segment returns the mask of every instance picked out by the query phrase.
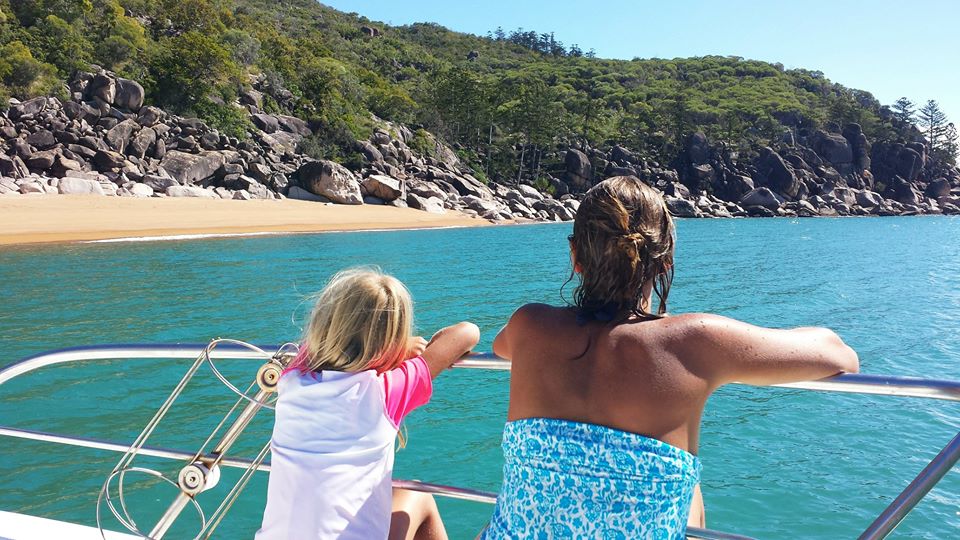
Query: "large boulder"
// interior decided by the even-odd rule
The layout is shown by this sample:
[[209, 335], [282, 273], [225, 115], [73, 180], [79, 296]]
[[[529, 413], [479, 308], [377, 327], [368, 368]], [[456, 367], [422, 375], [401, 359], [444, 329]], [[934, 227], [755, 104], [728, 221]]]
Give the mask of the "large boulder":
[[362, 195], [359, 182], [354, 174], [343, 166], [331, 161], [323, 160], [304, 163], [297, 172], [300, 185], [312, 193], [326, 197], [335, 203], [359, 205], [363, 203]]
[[29, 169], [19, 156], [8, 156], [0, 152], [0, 176], [4, 176], [14, 178], [22, 178], [29, 174]]
[[378, 163], [382, 162], [384, 158], [382, 154], [375, 145], [367, 141], [357, 141], [357, 147], [367, 161], [371, 163]]
[[279, 126], [282, 130], [302, 136], [309, 136], [313, 133], [306, 121], [296, 117], [283, 115], [276, 115]]
[[142, 128], [127, 146], [127, 150], [130, 155], [135, 156], [140, 159], [144, 158], [147, 152], [157, 141], [157, 135], [155, 130], [151, 128]]
[[875, 208], [880, 206], [883, 202], [883, 198], [877, 193], [869, 190], [865, 190], [856, 193], [856, 201], [858, 205], [864, 208]]
[[475, 196], [483, 199], [490, 200], [494, 199], [493, 193], [488, 187], [472, 176], [467, 173], [462, 175], [448, 175], [446, 178], [461, 196]]
[[116, 81], [112, 78], [102, 73], [94, 76], [88, 83], [86, 89], [87, 94], [90, 99], [96, 98], [108, 105], [113, 105], [116, 97]]
[[714, 181], [713, 188], [714, 194], [724, 201], [738, 201], [747, 193], [756, 187], [752, 178], [732, 171], [725, 171]]
[[444, 214], [445, 210], [441, 199], [436, 197], [422, 197], [414, 193], [408, 193], [406, 201], [409, 207], [415, 209], [438, 214]]
[[707, 137], [701, 132], [691, 134], [687, 139], [685, 146], [685, 151], [690, 163], [694, 165], [707, 163], [710, 153], [709, 143]]
[[873, 145], [871, 155], [871, 171], [876, 179], [885, 183], [891, 181], [896, 175], [908, 181], [913, 181], [917, 179], [926, 163], [926, 150], [924, 145], [920, 143], [905, 144], [901, 143], [880, 143]]
[[771, 148], [765, 147], [761, 152], [760, 156], [756, 163], [757, 171], [759, 175], [758, 181], [760, 185], [768, 187], [774, 191], [790, 198], [796, 198], [800, 188], [800, 182], [797, 178], [792, 167], [786, 163], [782, 157]]
[[52, 167], [58, 155], [56, 150], [47, 150], [31, 153], [33, 154], [28, 155], [24, 161], [29, 168], [35, 170], [46, 170]]
[[539, 200], [544, 199], [544, 195], [538, 190], [532, 186], [524, 184], [520, 184], [516, 186], [516, 189], [523, 197], [535, 200]]
[[107, 132], [105, 138], [112, 149], [122, 154], [125, 153], [127, 145], [133, 135], [141, 127], [136, 121], [131, 119], [119, 123]]
[[495, 201], [483, 199], [472, 195], [468, 195], [461, 198], [461, 202], [465, 204], [469, 208], [481, 214], [483, 214], [491, 211], [498, 212], [501, 208]]
[[385, 175], [372, 175], [363, 180], [362, 185], [366, 193], [387, 202], [392, 201], [402, 196], [403, 192], [403, 185], [402, 181]]
[[126, 163], [126, 161], [123, 155], [109, 150], [98, 150], [93, 157], [92, 162], [96, 169], [102, 172], [116, 171], [124, 167]]
[[164, 112], [160, 108], [150, 106], [141, 109], [137, 120], [139, 124], [145, 127], [152, 127], [159, 123], [164, 116]]
[[57, 156], [57, 158], [53, 166], [50, 170], [51, 174], [56, 177], [60, 177], [67, 176], [69, 173], [82, 171], [83, 166], [79, 161], [68, 158], [61, 154]]
[[782, 202], [771, 190], [765, 187], [761, 187], [750, 191], [742, 197], [739, 204], [744, 207], [752, 207], [759, 206], [774, 211], [779, 208]]
[[47, 98], [43, 96], [31, 99], [10, 107], [8, 114], [11, 120], [18, 120], [32, 118], [36, 115], [45, 110], [47, 106]]
[[161, 193], [165, 193], [167, 188], [172, 186], [179, 185], [175, 179], [164, 176], [154, 175], [145, 175], [143, 178], [142, 183], [150, 188], [154, 191]]
[[159, 166], [181, 184], [186, 185], [194, 184], [212, 176], [225, 162], [224, 156], [221, 152], [210, 151], [193, 154], [175, 150], [167, 152]]
[[137, 82], [129, 79], [119, 78], [116, 82], [115, 98], [113, 104], [118, 108], [135, 112], [139, 111], [143, 104], [145, 95], [144, 88]]
[[315, 202], [330, 203], [331, 201], [326, 197], [320, 196], [310, 192], [298, 186], [289, 186], [287, 197], [290, 199]]
[[253, 114], [251, 118], [256, 127], [267, 133], [275, 133], [279, 128], [279, 123], [276, 117], [266, 114]]
[[40, 150], [46, 150], [52, 148], [57, 144], [57, 140], [52, 132], [44, 129], [45, 130], [40, 130], [27, 136], [26, 142], [32, 146]]
[[931, 198], [937, 199], [944, 197], [949, 196], [951, 189], [951, 184], [946, 178], [940, 178], [930, 182], [925, 191], [925, 195]]
[[174, 186], [171, 186], [166, 189], [167, 196], [172, 197], [203, 198], [209, 198], [213, 199], [220, 198], [212, 191], [196, 186], [185, 186], [178, 185]]
[[852, 153], [853, 163], [857, 172], [861, 172], [869, 170], [871, 165], [870, 156], [870, 145], [860, 125], [856, 123], [850, 123], [843, 128], [842, 135], [849, 142]]
[[581, 190], [589, 187], [592, 176], [592, 166], [589, 159], [586, 154], [579, 150], [570, 148], [565, 155], [566, 181], [569, 185]]
[[698, 212], [696, 207], [690, 200], [667, 196], [665, 201], [670, 212], [673, 216], [687, 218], [698, 217]]
[[82, 178], [72, 177], [63, 177], [59, 182], [57, 187], [60, 194], [71, 195], [103, 195], [105, 194], [100, 183], [94, 180], [90, 180]]
[[143, 183], [134, 183], [133, 185], [129, 186], [128, 191], [132, 196], [137, 197], [149, 197], [153, 196], [154, 190], [149, 186]]
[[19, 186], [11, 179], [0, 176], [0, 195], [4, 194], [13, 193], [19, 193]]
[[842, 174], [847, 174], [853, 171], [853, 151], [849, 141], [840, 134], [817, 131], [811, 140], [812, 147], [816, 153], [830, 163]]
[[888, 197], [893, 199], [902, 204], [909, 205], [918, 206], [922, 203], [924, 199], [922, 195], [911, 182], [899, 176], [896, 176], [888, 182], [887, 188], [887, 192]]

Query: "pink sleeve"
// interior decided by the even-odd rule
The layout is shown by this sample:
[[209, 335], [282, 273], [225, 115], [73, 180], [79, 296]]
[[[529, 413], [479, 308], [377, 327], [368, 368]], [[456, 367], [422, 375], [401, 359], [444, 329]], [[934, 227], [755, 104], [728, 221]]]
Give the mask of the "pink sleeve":
[[399, 426], [405, 416], [418, 407], [428, 403], [432, 394], [432, 380], [428, 366], [422, 357], [417, 357], [404, 361], [401, 365], [380, 375], [385, 391], [385, 412], [395, 426]]

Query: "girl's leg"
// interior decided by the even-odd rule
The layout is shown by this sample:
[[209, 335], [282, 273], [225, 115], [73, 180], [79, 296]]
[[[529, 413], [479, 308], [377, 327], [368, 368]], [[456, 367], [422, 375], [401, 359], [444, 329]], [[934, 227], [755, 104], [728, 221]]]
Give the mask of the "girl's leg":
[[705, 509], [700, 484], [696, 484], [691, 504], [688, 522], [688, 526], [703, 528], [705, 528]]
[[447, 535], [434, 499], [431, 495], [408, 490], [393, 488], [393, 505], [390, 529], [389, 540], [447, 540]]

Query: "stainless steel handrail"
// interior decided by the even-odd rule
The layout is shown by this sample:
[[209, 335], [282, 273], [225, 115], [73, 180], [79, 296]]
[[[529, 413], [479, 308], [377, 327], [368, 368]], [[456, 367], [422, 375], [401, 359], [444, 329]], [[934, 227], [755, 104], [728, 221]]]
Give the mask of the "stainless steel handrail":
[[[771, 385], [777, 387], [833, 392], [924, 398], [954, 401], [960, 401], [960, 381], [860, 374], [843, 374], [818, 380]], [[207, 344], [180, 344], [160, 345], [138, 344], [111, 345], [74, 347], [38, 354], [8, 365], [0, 371], [0, 384], [31, 371], [56, 364], [81, 361], [121, 359], [194, 359], [202, 352]], [[510, 370], [510, 363], [490, 353], [471, 353], [452, 367], [458, 368], [496, 370]], [[254, 357], [249, 350], [239, 346], [222, 344], [210, 356], [217, 359], [248, 359]], [[278, 350], [278, 346], [260, 346], [265, 351], [272, 354]]]
[[[843, 374], [819, 380], [773, 385], [778, 387], [831, 392], [852, 393], [960, 401], [960, 382], [956, 381], [858, 374]], [[41, 368], [62, 363], [95, 360], [124, 359], [192, 359], [197, 357], [207, 345], [187, 344], [160, 345], [130, 344], [74, 347], [36, 355], [11, 364], [0, 370], [0, 385], [16, 377]], [[886, 538], [919, 502], [960, 459], [960, 434], [958, 434], [860, 536], [860, 540], [877, 540]], [[457, 363], [453, 367], [471, 369], [510, 370], [510, 363], [489, 353], [471, 353]], [[0, 436], [9, 436], [84, 446], [75, 442], [81, 439], [0, 426]], [[472, 496], [483, 498], [493, 494], [427, 484], [421, 484], [424, 490], [446, 496], [461, 498]], [[220, 359], [253, 359], [249, 349], [226, 345], [217, 348], [212, 357]], [[111, 446], [121, 447], [125, 453], [130, 447], [102, 441], [89, 440], [92, 448], [115, 450]], [[692, 529], [689, 538], [720, 539], [745, 538], [712, 531], [703, 531], [715, 536], [695, 536]], [[177, 451], [145, 448], [143, 454], [164, 457], [159, 453]], [[260, 347], [272, 355], [280, 347]], [[412, 482], [408, 486], [416, 486], [422, 483]], [[457, 492], [472, 495], [456, 496]]]

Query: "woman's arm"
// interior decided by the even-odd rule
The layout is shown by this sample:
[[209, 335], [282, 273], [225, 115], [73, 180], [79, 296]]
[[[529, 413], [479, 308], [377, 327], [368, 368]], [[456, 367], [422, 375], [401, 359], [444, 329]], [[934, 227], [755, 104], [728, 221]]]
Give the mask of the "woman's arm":
[[475, 347], [479, 340], [480, 335], [478, 327], [474, 324], [469, 322], [462, 322], [442, 329], [435, 334], [427, 345], [422, 355], [429, 368], [433, 378], [446, 369]]
[[685, 333], [687, 359], [696, 362], [695, 371], [706, 374], [716, 386], [735, 381], [757, 385], [766, 385], [822, 378], [843, 372], [856, 373], [859, 369], [858, 355], [832, 331], [824, 328], [801, 328], [786, 330], [763, 328], [720, 316], [701, 314], [686, 322], [691, 325]]

